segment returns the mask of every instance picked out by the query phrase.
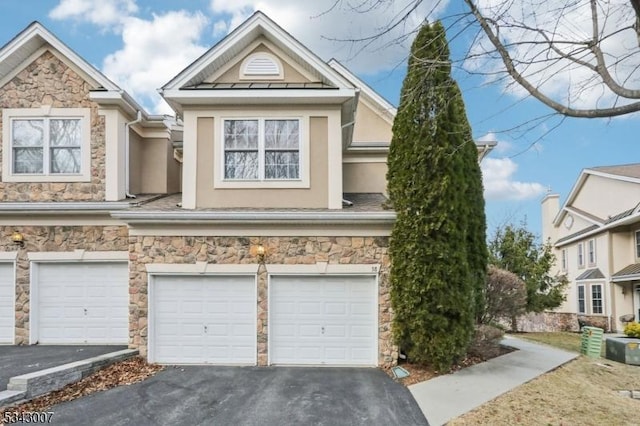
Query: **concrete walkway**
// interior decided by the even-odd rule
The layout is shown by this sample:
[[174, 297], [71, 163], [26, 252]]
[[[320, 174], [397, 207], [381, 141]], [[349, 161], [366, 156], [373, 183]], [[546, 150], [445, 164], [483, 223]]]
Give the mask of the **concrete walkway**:
[[501, 343], [519, 350], [461, 370], [453, 374], [440, 376], [408, 387], [431, 426], [441, 425], [463, 414], [472, 410], [506, 392], [564, 364], [578, 357], [577, 353], [568, 352], [544, 345], [533, 343], [512, 337], [507, 335]]

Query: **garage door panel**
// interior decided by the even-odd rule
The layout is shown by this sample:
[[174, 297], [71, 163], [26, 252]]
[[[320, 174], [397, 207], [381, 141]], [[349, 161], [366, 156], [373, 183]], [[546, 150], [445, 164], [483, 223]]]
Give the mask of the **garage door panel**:
[[[256, 311], [255, 276], [158, 276], [153, 279], [153, 315], [154, 327], [152, 344], [152, 357], [155, 362], [168, 363], [256, 364]], [[183, 341], [188, 342], [185, 349], [178, 353], [170, 346]], [[170, 324], [189, 322], [189, 330], [176, 328]], [[198, 330], [198, 339], [194, 342], [188, 332]], [[167, 309], [167, 304], [173, 304], [176, 309]], [[170, 338], [171, 345], [166, 344]]]
[[344, 365], [377, 365], [377, 292], [375, 276], [274, 276], [270, 282], [270, 325], [269, 330], [270, 362], [274, 364], [321, 364]]
[[37, 273], [34, 285], [37, 293], [37, 333], [39, 342], [45, 344], [126, 344], [128, 340], [128, 302], [129, 298], [128, 283], [128, 264], [124, 262], [102, 262], [76, 263], [37, 263]]

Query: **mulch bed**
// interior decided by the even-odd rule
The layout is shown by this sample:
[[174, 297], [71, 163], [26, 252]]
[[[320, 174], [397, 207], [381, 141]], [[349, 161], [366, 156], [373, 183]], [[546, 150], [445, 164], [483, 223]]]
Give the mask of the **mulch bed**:
[[4, 417], [4, 412], [41, 412], [46, 411], [53, 406], [62, 402], [70, 401], [87, 395], [120, 386], [134, 384], [154, 375], [165, 367], [155, 364], [148, 364], [142, 357], [135, 357], [130, 359], [113, 364], [77, 382], [70, 384], [59, 390], [43, 395], [32, 400], [15, 406], [0, 409], [0, 422]]
[[468, 355], [458, 363], [452, 366], [450, 370], [446, 371], [439, 371], [428, 365], [419, 364], [408, 362], [398, 364], [411, 374], [407, 377], [396, 380], [390, 368], [385, 370], [387, 374], [403, 385], [407, 386], [428, 380], [441, 375], [451, 374], [462, 369], [514, 351], [515, 349], [511, 347], [499, 345], [489, 348], [484, 348], [481, 354]]

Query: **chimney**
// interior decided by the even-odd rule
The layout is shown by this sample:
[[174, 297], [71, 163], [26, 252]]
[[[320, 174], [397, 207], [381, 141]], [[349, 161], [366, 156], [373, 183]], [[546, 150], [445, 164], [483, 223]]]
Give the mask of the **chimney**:
[[550, 241], [553, 244], [557, 239], [557, 227], [554, 226], [553, 222], [560, 210], [559, 195], [557, 194], [548, 193], [541, 202], [542, 216], [542, 240], [545, 244]]

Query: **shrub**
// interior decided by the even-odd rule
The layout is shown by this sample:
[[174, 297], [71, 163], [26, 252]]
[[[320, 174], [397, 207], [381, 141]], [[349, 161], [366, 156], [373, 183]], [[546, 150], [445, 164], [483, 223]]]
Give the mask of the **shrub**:
[[624, 334], [628, 336], [629, 337], [633, 337], [640, 338], [640, 323], [634, 321], [627, 324], [624, 329]]
[[527, 290], [525, 282], [513, 273], [490, 265], [487, 273], [484, 302], [484, 308], [480, 316], [480, 322], [484, 324], [489, 324], [501, 319], [508, 319], [516, 317], [524, 313], [526, 309], [527, 301]]
[[475, 356], [485, 359], [493, 357], [500, 346], [500, 342], [504, 335], [504, 331], [500, 328], [496, 326], [484, 324], [480, 324], [476, 326], [473, 339], [468, 351], [468, 355]]

